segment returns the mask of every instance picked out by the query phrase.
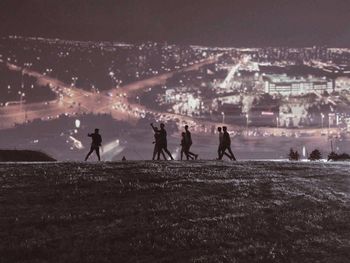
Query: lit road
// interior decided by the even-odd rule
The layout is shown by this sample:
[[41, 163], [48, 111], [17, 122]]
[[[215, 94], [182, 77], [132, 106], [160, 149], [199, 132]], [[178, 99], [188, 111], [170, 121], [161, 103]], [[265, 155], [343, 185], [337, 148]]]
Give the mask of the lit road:
[[168, 120], [178, 118], [186, 122], [192, 121], [192, 118], [166, 113], [149, 110], [141, 105], [130, 103], [127, 98], [129, 96], [120, 96], [121, 92], [129, 94], [141, 88], [148, 87], [165, 83], [167, 79], [171, 78], [174, 74], [187, 71], [196, 70], [205, 65], [214, 63], [220, 56], [216, 56], [202, 61], [196, 64], [171, 72], [163, 74], [147, 79], [135, 82], [114, 90], [111, 96], [106, 93], [94, 93], [70, 86], [62, 82], [47, 75], [44, 75], [29, 69], [22, 68], [12, 64], [7, 63], [9, 69], [17, 71], [23, 70], [23, 73], [36, 78], [41, 86], [49, 85], [52, 90], [57, 94], [58, 99], [48, 102], [10, 105], [0, 108], [0, 129], [7, 129], [13, 127], [17, 124], [25, 123], [36, 119], [47, 120], [58, 118], [60, 115], [64, 114], [68, 116], [77, 115], [84, 113], [104, 113], [111, 114], [114, 119], [119, 120], [125, 120], [131, 122], [135, 122], [146, 113], [153, 114], [161, 120]]
[[[116, 120], [123, 120], [131, 123], [135, 123], [147, 114], [153, 115], [156, 121], [175, 121], [180, 127], [186, 124], [190, 125], [194, 132], [210, 132], [213, 126], [222, 125], [224, 124], [172, 113], [159, 111], [148, 108], [142, 105], [127, 100], [134, 97], [134, 92], [151, 87], [165, 84], [167, 79], [171, 78], [174, 74], [189, 71], [196, 70], [205, 65], [215, 63], [220, 56], [216, 56], [202, 61], [196, 64], [174, 71], [131, 83], [122, 87], [117, 88], [101, 93], [95, 93], [86, 91], [66, 84], [49, 76], [25, 68], [22, 73], [35, 77], [42, 86], [49, 85], [52, 90], [57, 94], [58, 99], [49, 102], [9, 105], [4, 107], [0, 107], [0, 129], [14, 128], [15, 124], [20, 124], [32, 121], [36, 119], [49, 120], [57, 118], [61, 115], [73, 116], [85, 113], [102, 114], [104, 113], [109, 114]], [[268, 133], [278, 135], [296, 133], [288, 129], [278, 128], [259, 128], [259, 130]], [[325, 133], [327, 129], [299, 129], [298, 132], [303, 133], [307, 133], [320, 135]], [[240, 131], [245, 130], [245, 127], [226, 124], [229, 130]], [[23, 69], [16, 66], [12, 64], [7, 64], [10, 69], [20, 71]], [[329, 131], [335, 134], [338, 130], [335, 128]]]
[[212, 57], [209, 58], [187, 67], [170, 72], [158, 75], [147, 79], [134, 82], [130, 84], [128, 84], [117, 89], [113, 89], [105, 93], [109, 93], [114, 95], [118, 95], [124, 93], [124, 92], [129, 93], [142, 89], [158, 85], [164, 85], [168, 79], [172, 77], [176, 74], [181, 73], [197, 70], [201, 67], [211, 64], [215, 63], [222, 55], [223, 54], [219, 54], [218, 56]]

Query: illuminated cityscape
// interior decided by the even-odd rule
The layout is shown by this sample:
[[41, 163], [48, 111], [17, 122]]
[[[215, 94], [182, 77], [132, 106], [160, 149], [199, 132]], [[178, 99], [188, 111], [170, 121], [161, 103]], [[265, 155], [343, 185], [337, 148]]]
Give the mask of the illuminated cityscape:
[[[132, 135], [135, 126], [143, 131], [149, 122], [164, 122], [169, 125], [175, 141], [184, 124], [189, 124], [196, 133], [204, 138], [215, 134], [215, 126], [226, 124], [238, 142], [260, 137], [293, 138], [306, 138], [304, 143], [326, 137], [325, 148], [332, 139], [339, 141], [346, 137], [350, 129], [350, 67], [350, 50], [321, 47], [301, 48], [222, 48], [149, 42], [134, 44], [115, 42], [72, 41], [66, 40], [9, 36], [1, 39], [0, 51], [1, 89], [0, 128], [5, 135], [10, 130], [16, 133], [29, 127], [33, 128], [50, 123], [60, 122], [63, 118], [71, 119], [70, 123], [82, 119], [92, 122], [96, 116], [103, 115], [107, 122], [114, 122], [117, 128], [113, 131], [106, 126], [105, 132], [109, 133], [112, 143], [117, 141], [114, 158], [131, 148], [133, 144], [126, 135]], [[78, 151], [84, 149], [84, 129], [86, 123], [82, 122], [81, 126], [72, 125], [59, 132], [51, 130], [52, 136], [65, 142], [66, 150], [60, 150], [78, 158]], [[34, 135], [22, 143], [26, 146], [51, 148]], [[119, 122], [130, 127], [124, 133]], [[135, 158], [142, 158], [129, 152]]]

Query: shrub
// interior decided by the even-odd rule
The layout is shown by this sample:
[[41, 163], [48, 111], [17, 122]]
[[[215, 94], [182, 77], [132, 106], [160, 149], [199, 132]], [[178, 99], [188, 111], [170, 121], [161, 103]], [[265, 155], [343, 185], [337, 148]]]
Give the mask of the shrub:
[[328, 161], [339, 161], [350, 160], [350, 155], [345, 153], [341, 154], [338, 154], [334, 152], [331, 152], [328, 156]]
[[322, 157], [322, 156], [321, 152], [317, 149], [316, 149], [314, 150], [310, 153], [310, 154], [308, 159], [312, 161], [316, 160], [320, 160]]

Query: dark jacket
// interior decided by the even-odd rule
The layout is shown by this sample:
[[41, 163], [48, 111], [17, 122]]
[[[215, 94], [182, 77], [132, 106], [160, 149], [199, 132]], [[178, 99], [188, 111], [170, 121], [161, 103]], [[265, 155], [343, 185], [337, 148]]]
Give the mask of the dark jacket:
[[222, 145], [225, 146], [229, 146], [231, 145], [231, 141], [229, 133], [227, 131], [223, 133], [223, 138]]
[[96, 133], [91, 133], [93, 134], [88, 134], [88, 136], [92, 138], [92, 143], [91, 145], [95, 147], [97, 147], [101, 146], [102, 140], [102, 139], [101, 135]]
[[155, 142], [158, 146], [160, 143], [161, 138], [160, 131], [159, 130], [155, 130], [154, 136], [155, 140]]
[[192, 141], [191, 134], [187, 129], [186, 134], [186, 138], [185, 136], [186, 140], [186, 144], [189, 146], [193, 145], [192, 144]]
[[167, 133], [165, 129], [160, 129], [159, 138], [159, 140], [160, 146], [165, 147], [167, 146]]

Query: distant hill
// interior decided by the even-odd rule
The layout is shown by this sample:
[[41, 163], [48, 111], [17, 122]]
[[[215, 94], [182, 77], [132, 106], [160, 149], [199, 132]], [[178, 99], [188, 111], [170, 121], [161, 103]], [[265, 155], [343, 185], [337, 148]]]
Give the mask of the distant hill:
[[45, 153], [39, 151], [27, 150], [0, 150], [0, 162], [36, 162], [40, 161], [41, 162], [45, 162], [56, 161], [56, 160]]

